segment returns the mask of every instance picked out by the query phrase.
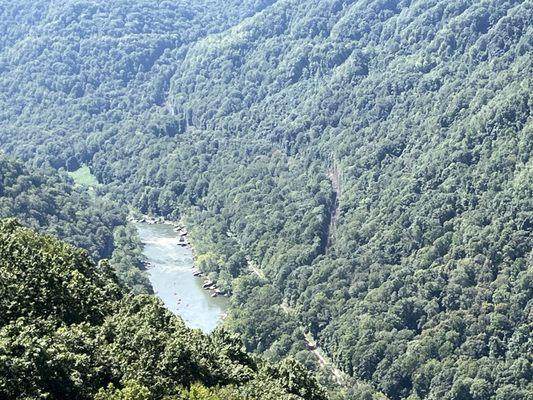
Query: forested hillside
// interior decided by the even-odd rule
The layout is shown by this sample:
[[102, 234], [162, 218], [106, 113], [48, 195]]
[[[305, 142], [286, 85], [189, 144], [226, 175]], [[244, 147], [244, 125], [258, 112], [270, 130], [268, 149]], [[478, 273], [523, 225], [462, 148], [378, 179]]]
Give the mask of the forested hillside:
[[243, 351], [241, 342], [222, 329], [210, 336], [186, 328], [183, 322], [171, 313], [152, 295], [126, 295], [126, 288], [120, 284], [107, 262], [95, 264], [80, 250], [49, 236], [41, 236], [11, 220], [1, 220], [0, 225], [0, 272], [2, 279], [0, 290], [0, 397], [7, 399], [23, 398], [74, 399], [151, 399], [155, 398], [212, 400], [225, 399], [293, 399], [320, 400], [325, 398], [322, 390], [300, 365], [289, 359], [278, 365], [254, 359]]
[[533, 4], [526, 0], [401, 0], [155, 1], [36, 1], [20, 7], [0, 6], [3, 30], [0, 52], [0, 147], [33, 165], [74, 170], [83, 162], [119, 199], [147, 213], [184, 218], [190, 228], [200, 267], [234, 295], [227, 327], [242, 334], [249, 350], [260, 351], [277, 360], [291, 353], [308, 363], [312, 355], [303, 349], [303, 333], [308, 330], [339, 368], [354, 378], [345, 396], [353, 399], [379, 392], [391, 399], [528, 399], [532, 390], [532, 323], [533, 133], [531, 115]]
[[27, 168], [19, 162], [14, 161], [0, 154], [0, 218], [16, 217], [25, 225], [57, 236], [70, 243], [85, 249], [94, 260], [110, 258], [114, 268], [120, 279], [136, 292], [152, 292], [151, 286], [146, 276], [140, 269], [142, 261], [141, 244], [137, 234], [131, 227], [125, 227], [127, 210], [124, 205], [114, 201], [104, 194], [96, 196], [89, 193], [86, 189], [76, 186], [65, 174], [61, 174], [51, 169], [36, 170]]
[[0, 217], [16, 217], [30, 227], [39, 228], [64, 239], [69, 242], [85, 249], [96, 259], [111, 257], [114, 248], [113, 243], [113, 228], [124, 223], [126, 215], [124, 209], [117, 204], [103, 199], [91, 199], [88, 191], [75, 189], [73, 182], [52, 170], [45, 171], [29, 170], [20, 163], [0, 155]]

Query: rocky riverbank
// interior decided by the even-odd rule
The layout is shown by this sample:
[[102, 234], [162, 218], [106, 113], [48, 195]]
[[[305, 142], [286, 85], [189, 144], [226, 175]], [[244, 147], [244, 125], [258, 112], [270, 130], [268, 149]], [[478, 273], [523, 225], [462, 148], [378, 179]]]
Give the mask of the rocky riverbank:
[[137, 229], [143, 246], [142, 251], [149, 266], [146, 272], [154, 290], [154, 294], [161, 299], [169, 310], [178, 315], [191, 327], [201, 329], [205, 332], [210, 332], [220, 324], [229, 306], [228, 299], [223, 296], [212, 297], [212, 293], [202, 287], [206, 278], [195, 276], [197, 270], [191, 249], [179, 246], [176, 233], [172, 224], [138, 222], [134, 225]]
[[174, 229], [178, 236], [178, 246], [190, 248], [192, 251], [192, 246], [188, 238], [188, 232], [186, 228], [181, 224], [179, 222], [168, 220], [163, 217], [154, 217], [143, 215], [139, 217], [129, 216], [127, 221], [134, 224], [137, 223], [144, 223], [152, 225], [155, 224], [160, 224], [173, 225]]
[[[163, 217], [154, 217], [146, 215], [139, 216], [141, 217], [129, 216], [127, 221], [133, 224], [144, 223], [151, 225], [161, 224], [172, 225], [178, 237], [178, 241], [177, 245], [181, 247], [185, 247], [190, 249], [192, 253], [194, 262], [195, 255], [193, 247], [189, 239], [189, 233], [184, 225], [176, 221], [168, 220]], [[194, 276], [200, 278], [204, 279], [202, 287], [205, 290], [210, 291], [211, 297], [226, 296], [230, 295], [217, 287], [216, 283], [207, 278], [203, 272], [196, 268], [192, 270]], [[146, 269], [150, 268], [151, 264], [147, 262], [142, 266]]]

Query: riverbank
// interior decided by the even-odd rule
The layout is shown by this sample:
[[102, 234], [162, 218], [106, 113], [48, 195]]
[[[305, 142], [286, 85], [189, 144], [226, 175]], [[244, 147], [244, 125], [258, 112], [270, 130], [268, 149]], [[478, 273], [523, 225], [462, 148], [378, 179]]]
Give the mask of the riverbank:
[[143, 215], [139, 217], [129, 216], [128, 218], [128, 222], [135, 224], [145, 223], [149, 225], [155, 225], [160, 224], [169, 225], [173, 226], [173, 229], [179, 237], [178, 245], [182, 247], [189, 247], [192, 251], [192, 246], [188, 239], [188, 232], [184, 225], [180, 224], [179, 222], [168, 220], [163, 217], [152, 217], [147, 215]]
[[229, 304], [228, 299], [223, 296], [211, 296], [216, 288], [210, 287], [206, 289], [206, 278], [202, 275], [198, 275], [199, 271], [195, 268], [192, 248], [179, 245], [179, 237], [175, 229], [174, 223], [170, 221], [165, 223], [161, 220], [157, 223], [135, 222], [143, 245], [143, 252], [149, 265], [146, 272], [154, 289], [155, 294], [162, 299], [168, 309], [183, 319], [188, 326], [201, 329], [205, 332], [210, 332], [221, 323], [227, 311]]
[[[130, 215], [128, 218], [128, 222], [132, 224], [164, 225], [171, 225], [178, 238], [177, 245], [191, 250], [193, 261], [195, 261], [195, 256], [194, 249], [189, 237], [189, 233], [186, 227], [182, 223], [166, 219], [163, 217], [154, 217], [146, 215], [143, 215], [136, 217]], [[192, 275], [198, 278], [203, 278], [203, 283], [202, 288], [205, 290], [210, 292], [210, 297], [215, 297], [222, 296], [229, 297], [230, 294], [220, 289], [215, 282], [207, 277], [203, 272], [196, 268], [192, 270]], [[152, 266], [147, 260], [143, 266], [145, 271]]]

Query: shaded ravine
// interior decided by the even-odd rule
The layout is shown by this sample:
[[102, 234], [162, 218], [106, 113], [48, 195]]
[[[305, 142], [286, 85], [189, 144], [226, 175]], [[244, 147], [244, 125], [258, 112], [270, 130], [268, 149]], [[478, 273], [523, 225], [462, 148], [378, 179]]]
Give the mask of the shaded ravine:
[[210, 292], [202, 289], [202, 280], [193, 276], [193, 260], [192, 251], [188, 248], [178, 246], [178, 236], [172, 225], [162, 224], [153, 224], [137, 223], [136, 226], [144, 246], [143, 252], [150, 266], [147, 271], [150, 280], [154, 289], [155, 294], [161, 298], [168, 309], [182, 318], [187, 325], [192, 328], [198, 328], [207, 333], [211, 332], [220, 324], [228, 306], [228, 299], [223, 297], [212, 298]]

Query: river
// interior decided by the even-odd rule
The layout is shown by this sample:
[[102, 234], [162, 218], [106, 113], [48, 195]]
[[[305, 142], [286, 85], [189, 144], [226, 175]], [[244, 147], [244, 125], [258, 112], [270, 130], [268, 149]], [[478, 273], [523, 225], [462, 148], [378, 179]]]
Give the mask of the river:
[[178, 236], [172, 225], [162, 224], [152, 224], [138, 223], [136, 224], [141, 239], [144, 245], [144, 254], [151, 265], [147, 271], [156, 295], [160, 297], [168, 309], [182, 318], [187, 325], [192, 328], [198, 328], [207, 333], [213, 331], [220, 323], [228, 307], [228, 299], [221, 296], [213, 298], [210, 292], [202, 289], [203, 279], [193, 276], [193, 259], [191, 249], [178, 246]]

